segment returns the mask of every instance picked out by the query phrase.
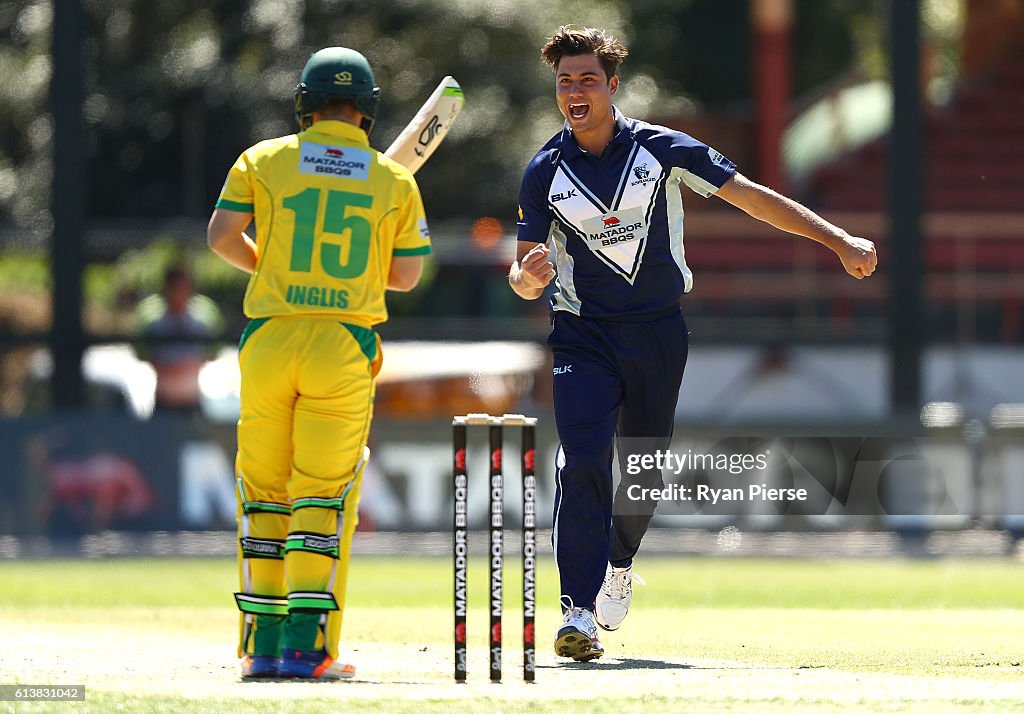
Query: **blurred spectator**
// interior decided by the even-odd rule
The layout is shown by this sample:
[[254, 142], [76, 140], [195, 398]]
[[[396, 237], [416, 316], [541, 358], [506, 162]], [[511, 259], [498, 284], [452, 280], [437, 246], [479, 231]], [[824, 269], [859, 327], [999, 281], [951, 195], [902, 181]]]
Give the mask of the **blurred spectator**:
[[212, 356], [212, 346], [207, 339], [221, 332], [222, 316], [216, 304], [205, 296], [195, 293], [191, 277], [182, 266], [172, 266], [165, 273], [162, 293], [145, 298], [138, 306], [137, 315], [142, 335], [147, 338], [138, 349], [139, 356], [153, 365], [157, 377], [154, 413], [198, 414], [200, 405], [199, 371]]

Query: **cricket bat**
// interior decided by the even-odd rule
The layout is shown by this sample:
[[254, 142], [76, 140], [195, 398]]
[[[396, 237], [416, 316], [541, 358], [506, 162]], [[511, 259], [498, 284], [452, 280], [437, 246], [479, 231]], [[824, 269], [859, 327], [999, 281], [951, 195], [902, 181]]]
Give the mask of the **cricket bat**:
[[424, 164], [444, 138], [459, 114], [464, 101], [464, 97], [461, 87], [453, 77], [447, 75], [437, 87], [410, 122], [384, 153], [390, 158], [402, 164], [414, 173]]

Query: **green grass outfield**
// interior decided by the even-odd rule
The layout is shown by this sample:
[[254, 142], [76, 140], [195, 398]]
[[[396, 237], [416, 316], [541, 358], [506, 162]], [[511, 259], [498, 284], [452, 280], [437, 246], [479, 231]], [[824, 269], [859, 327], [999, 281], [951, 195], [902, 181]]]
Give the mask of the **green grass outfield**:
[[1024, 565], [1011, 560], [857, 561], [647, 558], [636, 563], [649, 585], [635, 588], [633, 611], [620, 631], [602, 636], [608, 655], [596, 663], [578, 664], [555, 659], [548, 644], [558, 621], [556, 575], [549, 559], [540, 567], [537, 684], [521, 682], [519, 565], [517, 557], [506, 557], [504, 685], [486, 682], [486, 565], [475, 560], [470, 579], [470, 684], [458, 686], [451, 682], [451, 567], [448, 558], [355, 558], [343, 635], [345, 657], [359, 667], [356, 681], [342, 683], [240, 682], [234, 657], [237, 616], [230, 593], [235, 589], [235, 565], [229, 560], [0, 561], [0, 684], [85, 684], [88, 692], [85, 703], [0, 703], [0, 711], [247, 712], [491, 712], [806, 711], [1024, 711]]

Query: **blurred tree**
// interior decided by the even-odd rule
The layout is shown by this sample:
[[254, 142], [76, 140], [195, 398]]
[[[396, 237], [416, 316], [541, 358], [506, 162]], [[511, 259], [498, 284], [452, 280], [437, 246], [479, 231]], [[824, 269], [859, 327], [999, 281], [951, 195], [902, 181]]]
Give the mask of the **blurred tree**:
[[[521, 170], [539, 145], [561, 125], [553, 100], [551, 74], [538, 60], [539, 45], [560, 23], [571, 22], [605, 27], [628, 42], [632, 55], [624, 67], [621, 106], [630, 114], [666, 117], [697, 111], [746, 111], [751, 91], [748, 0], [569, 0], [557, 4], [542, 0], [183, 0], [171, 3], [142, 0], [83, 0], [90, 20], [85, 111], [90, 133], [90, 218], [206, 216], [227, 170], [240, 151], [258, 140], [292, 132], [291, 93], [302, 65], [311, 52], [330, 43], [357, 47], [369, 57], [383, 91], [381, 112], [371, 140], [379, 148], [387, 147], [443, 75], [451, 73], [464, 85], [468, 104], [446, 143], [418, 175], [430, 215], [435, 218], [496, 216], [511, 224]], [[4, 0], [0, 10], [0, 74], [9, 79], [0, 84], [0, 220], [48, 234], [52, 121], [47, 111], [51, 0]], [[799, 95], [861, 62], [878, 21], [879, 0], [797, 0], [793, 87]]]
[[53, 123], [46, 111], [47, 97], [51, 75], [50, 40], [52, 13], [49, 0], [15, 0], [0, 5], [0, 74], [4, 79], [0, 84], [0, 220], [6, 219], [41, 236], [48, 235], [53, 226], [48, 208], [51, 174]]
[[884, 70], [884, 62], [876, 66], [873, 61], [880, 53], [884, 58], [884, 31], [879, 14], [882, 5], [876, 0], [833, 0], [827, 3], [816, 0], [796, 0], [793, 48], [794, 65], [793, 90], [796, 97], [830, 82], [843, 73], [853, 71], [868, 76], [877, 75], [875, 69]]

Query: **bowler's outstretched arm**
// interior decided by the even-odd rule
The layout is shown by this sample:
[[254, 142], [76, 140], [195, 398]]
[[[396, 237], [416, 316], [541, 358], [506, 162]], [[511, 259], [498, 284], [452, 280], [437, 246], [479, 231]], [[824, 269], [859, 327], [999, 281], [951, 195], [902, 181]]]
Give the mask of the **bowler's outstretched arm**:
[[809, 238], [828, 247], [838, 255], [846, 271], [855, 278], [860, 279], [870, 276], [874, 271], [878, 260], [873, 241], [850, 235], [841, 228], [832, 224], [801, 204], [737, 173], [717, 191], [716, 195], [744, 211], [753, 217], [766, 222], [782, 230]]

